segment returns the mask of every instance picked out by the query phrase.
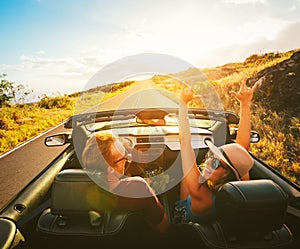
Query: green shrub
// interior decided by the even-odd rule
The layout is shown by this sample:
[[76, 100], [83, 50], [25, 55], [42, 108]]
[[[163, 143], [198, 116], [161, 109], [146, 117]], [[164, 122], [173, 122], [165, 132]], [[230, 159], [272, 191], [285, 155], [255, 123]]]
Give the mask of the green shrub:
[[39, 107], [47, 109], [59, 108], [68, 109], [72, 108], [74, 103], [74, 100], [72, 99], [67, 95], [62, 96], [50, 97], [46, 95], [44, 95], [40, 101], [39, 103]]

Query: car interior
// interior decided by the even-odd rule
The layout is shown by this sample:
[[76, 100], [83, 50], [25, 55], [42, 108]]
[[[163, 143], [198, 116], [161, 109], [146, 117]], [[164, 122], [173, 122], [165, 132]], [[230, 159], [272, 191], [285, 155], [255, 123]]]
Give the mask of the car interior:
[[[62, 153], [35, 178], [4, 211], [0, 219], [0, 231], [7, 231], [0, 241], [1, 248], [101, 248], [115, 248], [119, 246], [129, 245], [134, 248], [188, 248], [195, 245], [199, 248], [297, 248], [299, 241], [299, 198], [299, 190], [284, 179], [274, 170], [270, 168], [256, 158], [254, 166], [250, 172], [250, 181], [235, 181], [225, 184], [216, 195], [217, 218], [204, 223], [191, 222], [185, 223], [177, 220], [177, 214], [173, 204], [179, 199], [180, 187], [180, 180], [175, 184], [171, 181], [163, 186], [165, 191], [158, 192], [157, 196], [163, 205], [171, 226], [170, 231], [166, 234], [159, 234], [151, 229], [147, 222], [142, 219], [139, 212], [124, 211], [113, 208], [116, 196], [97, 185], [81, 167], [81, 155], [85, 142], [90, 135], [80, 127], [74, 127], [71, 135], [65, 135], [66, 141], [70, 142], [70, 146]], [[178, 134], [158, 135], [153, 136], [143, 135], [138, 134], [119, 134], [122, 138], [130, 141], [134, 149], [133, 158], [137, 161], [143, 157], [144, 164], [129, 164], [127, 171], [128, 176], [138, 175], [144, 177], [163, 171], [172, 174], [173, 170], [182, 177]], [[203, 160], [208, 148], [204, 144], [205, 139], [209, 139], [219, 144], [218, 137], [227, 126], [220, 125], [215, 131], [193, 134], [195, 152], [199, 165]], [[74, 146], [79, 141], [80, 146]]]

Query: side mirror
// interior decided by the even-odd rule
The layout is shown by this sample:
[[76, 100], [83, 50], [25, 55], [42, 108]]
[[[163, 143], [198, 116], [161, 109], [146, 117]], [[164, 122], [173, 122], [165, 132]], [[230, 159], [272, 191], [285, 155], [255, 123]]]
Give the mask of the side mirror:
[[[250, 136], [250, 143], [256, 143], [260, 141], [260, 137], [259, 133], [258, 133], [255, 131], [251, 131]], [[231, 140], [235, 140], [236, 138], [238, 129], [234, 127], [231, 127], [230, 130], [230, 136]]]
[[49, 147], [58, 146], [62, 146], [68, 143], [71, 143], [72, 139], [71, 133], [65, 132], [67, 133], [61, 133], [49, 136], [45, 138], [44, 143], [45, 145]]
[[250, 143], [256, 143], [260, 141], [260, 137], [259, 133], [258, 133], [255, 131], [251, 131], [250, 138]]

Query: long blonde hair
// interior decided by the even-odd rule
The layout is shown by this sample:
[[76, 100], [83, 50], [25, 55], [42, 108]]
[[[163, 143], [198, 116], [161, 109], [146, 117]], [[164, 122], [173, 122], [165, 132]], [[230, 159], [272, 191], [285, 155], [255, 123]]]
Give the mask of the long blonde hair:
[[[106, 133], [99, 133], [89, 139], [88, 140], [82, 154], [82, 161], [85, 168], [89, 167], [96, 167], [100, 170], [101, 167], [103, 171], [107, 166], [107, 161], [111, 156], [111, 147], [114, 143], [116, 139], [113, 135], [113, 134], [109, 132], [104, 132]], [[106, 167], [103, 166], [105, 165]]]
[[216, 192], [226, 183], [230, 181], [236, 180], [236, 177], [233, 171], [228, 167], [226, 167], [226, 173], [216, 181], [212, 182], [211, 180], [207, 180], [207, 185], [212, 192]]

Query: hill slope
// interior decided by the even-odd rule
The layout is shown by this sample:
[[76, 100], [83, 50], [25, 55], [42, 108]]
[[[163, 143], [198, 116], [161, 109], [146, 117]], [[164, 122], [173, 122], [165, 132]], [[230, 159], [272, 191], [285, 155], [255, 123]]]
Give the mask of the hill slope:
[[277, 112], [287, 111], [293, 116], [299, 115], [300, 111], [300, 51], [293, 54], [290, 58], [283, 61], [274, 66], [269, 67], [259, 72], [248, 81], [251, 83], [253, 83], [259, 79], [264, 77], [264, 81], [260, 87], [264, 90], [257, 92], [259, 93], [255, 96], [255, 100], [265, 107]]
[[252, 128], [260, 133], [261, 137], [261, 141], [257, 144], [252, 144], [250, 149], [253, 154], [275, 168], [293, 181], [300, 185], [300, 110], [300, 50], [294, 50], [283, 53], [269, 53], [261, 55], [251, 55], [243, 62], [229, 63], [225, 65], [212, 68], [199, 69], [193, 68], [170, 76], [178, 78], [192, 86], [197, 91], [199, 91], [199, 96], [203, 96], [205, 82], [209, 81], [215, 88], [222, 102], [223, 108], [230, 111], [239, 112], [239, 104], [229, 93], [230, 89], [237, 91], [243, 78], [248, 78], [247, 85], [252, 86], [258, 79], [263, 79], [261, 85], [256, 91], [254, 95], [252, 110]]

